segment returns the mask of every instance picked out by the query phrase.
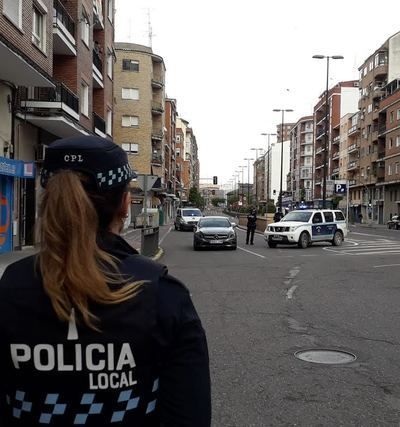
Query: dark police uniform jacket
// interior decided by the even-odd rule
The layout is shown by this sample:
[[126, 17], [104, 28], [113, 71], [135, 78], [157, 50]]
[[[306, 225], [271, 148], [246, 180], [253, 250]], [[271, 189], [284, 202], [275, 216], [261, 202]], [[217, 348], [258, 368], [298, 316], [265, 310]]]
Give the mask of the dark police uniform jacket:
[[120, 271], [136, 280], [146, 280], [138, 295], [124, 303], [104, 306], [94, 305], [91, 310], [101, 319], [101, 333], [86, 327], [72, 311], [69, 323], [59, 321], [43, 288], [40, 274], [35, 272], [35, 257], [29, 257], [8, 266], [0, 282], [0, 426], [73, 426], [80, 425], [101, 427], [110, 426], [210, 426], [210, 386], [208, 356], [205, 334], [188, 292], [184, 285], [168, 274], [166, 267], [141, 256], [120, 237], [111, 234], [101, 240], [101, 246], [121, 261]]

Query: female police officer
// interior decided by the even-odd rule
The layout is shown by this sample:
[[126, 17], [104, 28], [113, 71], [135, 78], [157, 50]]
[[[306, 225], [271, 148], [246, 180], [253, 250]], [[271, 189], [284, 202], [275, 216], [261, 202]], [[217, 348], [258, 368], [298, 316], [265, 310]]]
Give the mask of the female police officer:
[[167, 273], [166, 268], [139, 255], [119, 235], [130, 205], [128, 185], [133, 176], [125, 151], [110, 141], [94, 137], [79, 137], [56, 141], [47, 150], [40, 181], [44, 189], [40, 212], [40, 250], [37, 256], [28, 257], [7, 267], [0, 284], [0, 426], [113, 426], [210, 426], [210, 389], [207, 346], [204, 332], [187, 290], [181, 283]]

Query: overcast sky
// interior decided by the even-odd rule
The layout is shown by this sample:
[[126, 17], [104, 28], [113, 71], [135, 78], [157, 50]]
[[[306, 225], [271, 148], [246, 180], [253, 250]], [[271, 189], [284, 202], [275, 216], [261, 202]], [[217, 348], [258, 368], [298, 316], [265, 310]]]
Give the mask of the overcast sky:
[[217, 175], [221, 184], [226, 183], [239, 165], [248, 164], [242, 159], [256, 156], [250, 148], [266, 148], [266, 141], [260, 132], [274, 132], [282, 116], [272, 112], [272, 108], [291, 108], [296, 110], [285, 117], [285, 122], [297, 121], [301, 116], [312, 114], [312, 109], [325, 87], [326, 61], [312, 59], [312, 54], [343, 55], [346, 59], [334, 61], [331, 66], [330, 81], [332, 85], [341, 80], [358, 79], [358, 66], [390, 36], [400, 30], [400, 0], [388, 0], [384, 2], [366, 0], [246, 0], [116, 0], [117, 15], [116, 40], [149, 45], [148, 16], [150, 11], [153, 34], [153, 51], [164, 58], [167, 70], [166, 91], [168, 97], [176, 98], [179, 115], [189, 121], [194, 130], [199, 148], [201, 179]]

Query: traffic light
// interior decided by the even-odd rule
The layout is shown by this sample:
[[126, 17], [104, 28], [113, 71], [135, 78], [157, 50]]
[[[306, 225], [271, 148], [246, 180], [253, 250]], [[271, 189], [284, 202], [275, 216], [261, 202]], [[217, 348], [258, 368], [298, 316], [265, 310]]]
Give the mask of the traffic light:
[[213, 185], [217, 185], [218, 184], [218, 180], [217, 176], [213, 176]]

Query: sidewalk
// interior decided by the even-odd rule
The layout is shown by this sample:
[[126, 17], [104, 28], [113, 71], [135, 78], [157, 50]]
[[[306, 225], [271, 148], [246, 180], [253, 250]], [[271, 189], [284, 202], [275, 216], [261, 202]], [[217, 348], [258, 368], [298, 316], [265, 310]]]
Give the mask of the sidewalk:
[[[0, 278], [7, 266], [23, 258], [33, 255], [36, 251], [38, 250], [32, 247], [28, 247], [18, 251], [14, 251], [3, 254], [0, 255]], [[141, 240], [141, 228], [137, 229], [130, 229], [124, 234], [121, 236], [132, 246], [140, 252]], [[171, 227], [173, 227], [173, 223], [171, 224], [167, 224], [159, 227], [159, 242], [163, 243], [162, 242], [164, 238], [169, 232]], [[157, 254], [151, 259], [157, 260], [163, 255], [163, 251], [160, 246]]]

